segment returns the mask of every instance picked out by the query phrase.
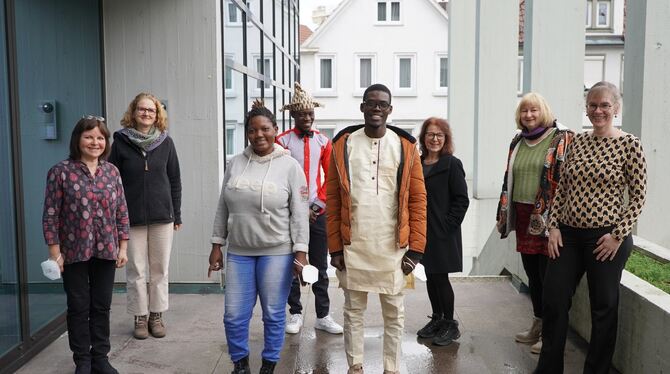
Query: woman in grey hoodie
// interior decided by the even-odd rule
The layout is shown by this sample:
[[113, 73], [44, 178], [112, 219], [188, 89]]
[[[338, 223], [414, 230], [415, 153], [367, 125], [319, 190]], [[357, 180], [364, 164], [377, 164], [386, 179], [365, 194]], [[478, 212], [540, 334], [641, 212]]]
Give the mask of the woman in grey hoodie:
[[294, 272], [298, 272], [307, 262], [306, 255], [309, 239], [308, 189], [304, 173], [298, 162], [291, 156], [289, 151], [274, 143], [278, 130], [274, 115], [257, 100], [246, 117], [245, 127], [250, 145], [242, 153], [232, 158], [224, 176], [223, 185], [213, 226], [212, 247], [209, 259], [209, 271], [215, 271], [223, 269], [222, 246], [227, 245], [225, 306], [224, 323], [229, 352], [235, 367], [233, 373], [242, 374], [250, 373], [249, 362], [249, 324], [257, 297], [261, 303], [265, 331], [261, 373], [273, 373], [284, 342], [285, 308]]

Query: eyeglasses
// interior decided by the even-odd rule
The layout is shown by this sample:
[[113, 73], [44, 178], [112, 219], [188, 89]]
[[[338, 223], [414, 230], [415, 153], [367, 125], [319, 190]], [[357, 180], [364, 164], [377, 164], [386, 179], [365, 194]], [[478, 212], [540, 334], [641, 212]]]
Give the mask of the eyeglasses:
[[611, 104], [607, 103], [601, 103], [599, 104], [589, 104], [587, 105], [587, 109], [590, 111], [594, 111], [599, 108], [602, 110], [600, 111], [609, 111], [613, 107]]
[[433, 139], [442, 140], [445, 138], [445, 134], [443, 133], [435, 133], [429, 132], [425, 134], [425, 137], [428, 139]]
[[142, 113], [147, 113], [152, 115], [156, 114], [156, 109], [150, 108], [138, 107], [136, 108], [137, 112]]
[[106, 121], [105, 120], [105, 118], [100, 116], [88, 115], [84, 115], [83, 114], [82, 119], [92, 120], [96, 120], [102, 122]]
[[383, 101], [367, 100], [363, 102], [363, 105], [368, 109], [374, 109], [378, 107], [382, 110], [386, 110], [390, 108], [390, 103]]

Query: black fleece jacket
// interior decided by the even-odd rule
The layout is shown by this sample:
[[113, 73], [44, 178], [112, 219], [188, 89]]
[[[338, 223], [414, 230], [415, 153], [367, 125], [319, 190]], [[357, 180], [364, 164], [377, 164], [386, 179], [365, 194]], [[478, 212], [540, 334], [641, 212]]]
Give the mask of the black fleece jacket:
[[137, 226], [161, 223], [170, 223], [181, 224], [181, 184], [179, 163], [176, 150], [172, 140], [168, 135], [159, 146], [144, 155], [141, 149], [130, 141], [127, 136], [115, 131], [114, 140], [108, 160], [120, 170], [129, 212], [130, 226]]

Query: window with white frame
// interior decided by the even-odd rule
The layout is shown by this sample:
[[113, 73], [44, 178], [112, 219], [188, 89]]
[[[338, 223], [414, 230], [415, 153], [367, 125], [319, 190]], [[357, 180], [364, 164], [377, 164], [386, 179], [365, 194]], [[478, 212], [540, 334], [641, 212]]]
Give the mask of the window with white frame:
[[[231, 0], [228, 0], [226, 7], [226, 14], [225, 18], [228, 25], [237, 25], [237, 26], [241, 25], [242, 19], [242, 12], [237, 6], [235, 2]], [[251, 9], [251, 1], [246, 1], [247, 9]]]
[[612, 0], [587, 0], [585, 26], [589, 29], [607, 29], [611, 28], [612, 18]]
[[[269, 58], [262, 59], [258, 57], [256, 59], [256, 68], [259, 73], [272, 78], [271, 59]], [[266, 90], [271, 86], [270, 82], [266, 81], [257, 80], [256, 87], [259, 91], [264, 84]]]
[[234, 122], [231, 124], [226, 124], [226, 130], [225, 135], [226, 155], [230, 157], [234, 155], [239, 152], [235, 147], [236, 143], [235, 139], [236, 131], [236, 123]]
[[316, 57], [316, 76], [317, 88], [314, 95], [334, 95], [336, 92], [336, 62], [335, 55], [329, 54], [318, 54]]
[[435, 81], [436, 95], [446, 95], [448, 91], [448, 58], [447, 53], [443, 52], [436, 53], [435, 66]]
[[605, 56], [601, 55], [594, 55], [590, 56], [585, 56], [584, 67], [584, 90], [588, 89], [596, 83], [602, 81], [604, 78]]
[[394, 95], [399, 96], [412, 96], [416, 95], [416, 54], [412, 53], [401, 53], [395, 55], [395, 90]]
[[373, 83], [376, 79], [376, 59], [374, 54], [356, 54], [355, 59], [354, 90], [356, 95], [362, 95], [363, 91]]
[[395, 0], [397, 1], [377, 1], [377, 23], [400, 23], [401, 19], [401, 1]]

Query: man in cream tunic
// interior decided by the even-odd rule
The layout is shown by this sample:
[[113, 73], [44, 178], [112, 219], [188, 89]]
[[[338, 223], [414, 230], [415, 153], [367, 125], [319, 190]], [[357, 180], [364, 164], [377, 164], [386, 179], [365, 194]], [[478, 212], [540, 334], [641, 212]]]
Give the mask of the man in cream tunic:
[[353, 126], [341, 131], [334, 140], [333, 151], [327, 185], [328, 242], [332, 265], [338, 269], [336, 273], [345, 297], [344, 310], [344, 327], [345, 349], [349, 366], [349, 374], [363, 373], [364, 315], [367, 305], [367, 293], [372, 292], [379, 294], [384, 322], [383, 361], [385, 374], [399, 372], [401, 352], [400, 347], [404, 324], [404, 297], [402, 291], [405, 285], [404, 274], [411, 272], [420, 259], [425, 245], [426, 199], [421, 166], [414, 138], [403, 130], [386, 125], [386, 118], [392, 112], [390, 91], [384, 85], [373, 85], [366, 90], [361, 107], [366, 125]]

